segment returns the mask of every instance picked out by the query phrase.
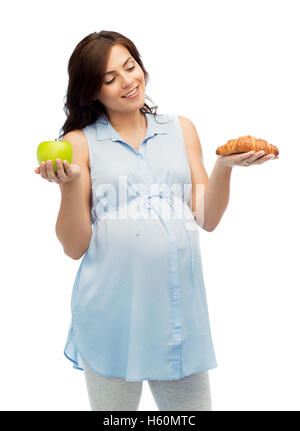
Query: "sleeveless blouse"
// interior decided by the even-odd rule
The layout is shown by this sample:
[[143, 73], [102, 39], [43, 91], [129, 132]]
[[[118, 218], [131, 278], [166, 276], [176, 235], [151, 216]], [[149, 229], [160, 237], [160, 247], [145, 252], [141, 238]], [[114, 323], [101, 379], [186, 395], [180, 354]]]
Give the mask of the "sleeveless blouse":
[[123, 378], [127, 381], [156, 380], [176, 380], [217, 366], [211, 335], [200, 250], [199, 228], [190, 209], [191, 191], [191, 174], [179, 118], [174, 115], [155, 115], [146, 112], [147, 127], [146, 134], [138, 150], [128, 144], [116, 131], [105, 116], [101, 116], [93, 123], [82, 129], [87, 138], [90, 158], [92, 234], [89, 245], [80, 263], [73, 286], [71, 301], [71, 319], [64, 354], [73, 364], [74, 369], [84, 370], [84, 360], [91, 369], [102, 376]]

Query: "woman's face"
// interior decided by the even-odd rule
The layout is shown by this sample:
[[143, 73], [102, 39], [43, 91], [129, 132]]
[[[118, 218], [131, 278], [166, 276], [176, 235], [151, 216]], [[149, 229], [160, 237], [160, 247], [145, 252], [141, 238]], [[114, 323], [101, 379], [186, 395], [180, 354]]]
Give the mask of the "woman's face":
[[[98, 96], [98, 100], [105, 106], [108, 111], [119, 111], [124, 112], [135, 111], [143, 107], [145, 99], [145, 83], [143, 70], [131, 55], [127, 48], [120, 44], [116, 44], [111, 49], [106, 70], [104, 77], [104, 81]], [[139, 96], [132, 98], [126, 98], [122, 97], [134, 89], [138, 87]], [[107, 72], [115, 71], [111, 73]]]

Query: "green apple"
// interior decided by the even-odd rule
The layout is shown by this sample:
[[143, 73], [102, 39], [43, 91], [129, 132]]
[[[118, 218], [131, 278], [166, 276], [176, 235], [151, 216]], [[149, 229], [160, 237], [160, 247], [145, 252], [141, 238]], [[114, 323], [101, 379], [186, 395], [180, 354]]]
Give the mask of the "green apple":
[[67, 160], [70, 165], [72, 161], [73, 151], [71, 143], [67, 141], [62, 141], [57, 140], [53, 141], [44, 141], [40, 143], [37, 149], [37, 158], [39, 165], [42, 161], [47, 162], [47, 160], [52, 160], [53, 164], [54, 172], [57, 173], [56, 164], [56, 159], [62, 159], [60, 161]]

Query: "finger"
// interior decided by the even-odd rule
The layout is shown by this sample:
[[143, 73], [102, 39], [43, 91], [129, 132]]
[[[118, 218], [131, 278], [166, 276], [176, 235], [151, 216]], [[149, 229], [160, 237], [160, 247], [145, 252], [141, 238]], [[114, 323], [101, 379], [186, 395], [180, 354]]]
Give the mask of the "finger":
[[[238, 161], [237, 165], [244, 167], [248, 167], [255, 163], [254, 162], [257, 157], [258, 157], [254, 151], [252, 151], [248, 153], [250, 153], [250, 157], [243, 157], [243, 159]], [[252, 155], [251, 154], [251, 153], [255, 155], [254, 156]], [[248, 154], [247, 152], [246, 154]]]
[[251, 162], [261, 158], [264, 156], [265, 153], [263, 150], [259, 151], [253, 154], [255, 155], [252, 157], [251, 158], [249, 161], [251, 161]]
[[275, 158], [274, 155], [270, 154], [272, 155], [267, 155], [257, 160], [256, 164], [261, 164], [268, 161], [273, 159]]
[[56, 178], [54, 171], [53, 164], [52, 160], [47, 160], [46, 166], [47, 178], [50, 180], [54, 180], [55, 182]]
[[236, 165], [238, 165], [243, 167], [247, 167], [251, 166], [251, 163], [249, 163], [249, 164], [244, 161], [240, 162]]
[[71, 167], [69, 163], [67, 163], [69, 162], [65, 160], [64, 159], [63, 164], [65, 168], [67, 177], [70, 177], [72, 173]]
[[262, 149], [261, 151], [254, 153], [254, 151], [251, 152], [255, 154], [245, 160], [244, 158], [243, 162], [247, 161], [248, 164], [244, 164], [248, 167], [250, 165], [257, 164], [259, 164], [255, 161], [263, 159], [263, 156], [265, 152]]
[[47, 179], [46, 164], [45, 162], [41, 162], [40, 167], [40, 173], [42, 178]]
[[54, 170], [54, 168], [52, 160], [48, 160], [46, 164], [46, 166], [47, 178], [49, 182], [61, 183], [62, 181], [57, 175]]
[[258, 158], [260, 158], [265, 155], [265, 151], [262, 150], [256, 153], [255, 154], [256, 158], [255, 156], [256, 160]]
[[251, 156], [252, 158], [255, 153], [254, 151], [249, 151], [249, 152], [241, 154], [239, 158], [240, 159], [239, 161], [241, 162], [246, 160], [249, 161], [249, 159]]
[[34, 169], [34, 172], [38, 174], [40, 174], [40, 167], [38, 167]]
[[57, 173], [58, 178], [63, 182], [67, 180], [67, 176], [64, 170], [63, 164], [62, 163], [60, 159], [56, 159], [56, 163]]

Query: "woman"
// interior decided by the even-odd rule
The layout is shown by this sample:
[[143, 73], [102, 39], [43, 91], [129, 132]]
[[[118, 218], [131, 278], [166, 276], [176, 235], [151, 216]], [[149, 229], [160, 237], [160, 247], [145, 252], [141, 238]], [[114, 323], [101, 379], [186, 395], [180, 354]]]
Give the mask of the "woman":
[[65, 109], [67, 119], [62, 129], [62, 140], [71, 142], [73, 149], [73, 159], [71, 164], [57, 160], [57, 175], [53, 169], [52, 162], [42, 163], [35, 171], [44, 179], [58, 183], [61, 191], [61, 204], [56, 225], [56, 234], [66, 254], [75, 260], [83, 257], [76, 276], [71, 299], [72, 318], [64, 353], [76, 369], [84, 370], [89, 398], [92, 410], [137, 410], [141, 398], [143, 380], [147, 380], [159, 410], [212, 410], [208, 370], [217, 366], [211, 337], [199, 244], [198, 225], [210, 232], [216, 228], [228, 204], [231, 170], [234, 165], [246, 166], [263, 163], [271, 158], [258, 152], [218, 157], [210, 179], [204, 167], [200, 142], [194, 125], [188, 118], [172, 115], [159, 115], [145, 103], [145, 92], [148, 76], [136, 47], [128, 38], [116, 32], [102, 31], [86, 36], [76, 47], [70, 58], [68, 67], [69, 79]]

